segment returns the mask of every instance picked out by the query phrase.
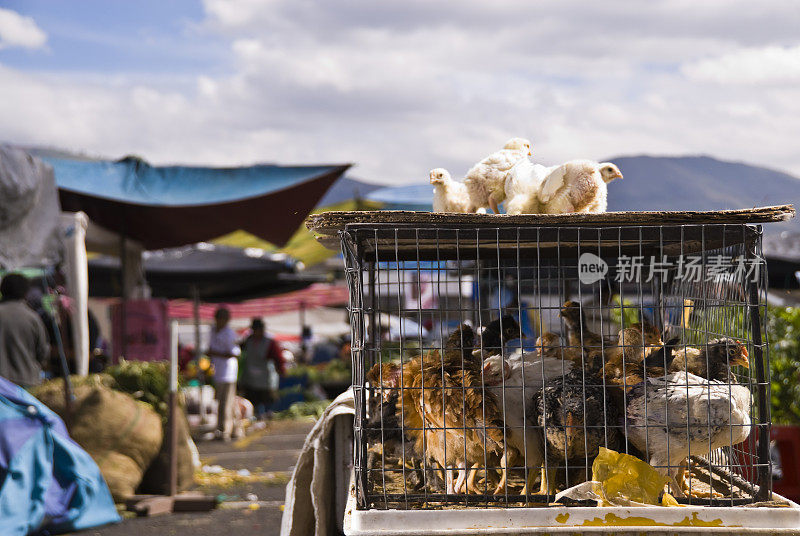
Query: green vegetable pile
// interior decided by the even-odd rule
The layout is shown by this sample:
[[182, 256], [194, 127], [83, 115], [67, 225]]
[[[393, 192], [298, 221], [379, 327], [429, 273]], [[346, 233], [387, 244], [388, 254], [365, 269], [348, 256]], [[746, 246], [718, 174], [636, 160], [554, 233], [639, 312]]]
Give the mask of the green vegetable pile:
[[325, 410], [331, 402], [330, 400], [317, 400], [315, 401], [311, 401], [297, 402], [293, 404], [287, 409], [275, 414], [275, 419], [294, 419], [306, 417], [312, 417], [316, 419], [320, 418]]
[[298, 377], [307, 377], [310, 383], [324, 383], [349, 382], [351, 379], [351, 372], [350, 363], [340, 359], [335, 359], [321, 366], [303, 365], [299, 365], [287, 371], [287, 376]]
[[771, 415], [773, 423], [777, 424], [794, 425], [800, 424], [800, 307], [770, 307], [768, 312], [767, 335], [770, 347], [771, 383]]
[[114, 382], [112, 388], [129, 394], [135, 398], [150, 405], [165, 420], [168, 412], [169, 378], [169, 363], [164, 361], [153, 362], [133, 361], [123, 361], [119, 364], [108, 368], [103, 372], [113, 378]]

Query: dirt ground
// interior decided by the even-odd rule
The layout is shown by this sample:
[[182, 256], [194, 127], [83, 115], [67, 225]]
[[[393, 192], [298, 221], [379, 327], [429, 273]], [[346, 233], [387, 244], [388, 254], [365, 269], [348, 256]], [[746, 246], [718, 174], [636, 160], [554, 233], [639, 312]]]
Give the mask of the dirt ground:
[[264, 430], [254, 431], [242, 440], [231, 443], [213, 442], [199, 442], [198, 447], [203, 464], [210, 466], [218, 465], [225, 469], [223, 473], [205, 476], [195, 490], [219, 497], [223, 501], [216, 510], [206, 513], [183, 513], [150, 517], [126, 518], [119, 524], [75, 533], [84, 536], [215, 536], [226, 535], [247, 536], [252, 535], [267, 536], [279, 534], [286, 483], [290, 475], [306, 435], [313, 425], [311, 421], [275, 421]]

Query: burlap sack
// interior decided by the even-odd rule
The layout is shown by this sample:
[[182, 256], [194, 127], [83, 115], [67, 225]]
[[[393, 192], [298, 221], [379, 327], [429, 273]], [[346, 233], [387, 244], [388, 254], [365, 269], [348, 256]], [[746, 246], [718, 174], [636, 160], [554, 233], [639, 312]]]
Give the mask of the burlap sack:
[[[115, 499], [120, 500], [132, 495], [141, 481], [143, 474], [157, 456], [162, 445], [163, 435], [161, 418], [149, 405], [134, 400], [130, 395], [110, 389], [99, 377], [96, 381], [74, 387], [73, 413], [69, 421], [70, 436], [91, 455], [98, 465]], [[62, 417], [64, 413], [63, 383], [48, 382], [55, 385], [45, 385], [34, 393], [45, 404]]]

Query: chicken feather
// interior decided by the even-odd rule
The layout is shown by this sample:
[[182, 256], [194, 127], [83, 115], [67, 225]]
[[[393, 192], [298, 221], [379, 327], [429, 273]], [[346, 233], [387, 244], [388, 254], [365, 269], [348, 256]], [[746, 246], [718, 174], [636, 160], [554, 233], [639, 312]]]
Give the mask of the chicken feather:
[[516, 163], [530, 155], [530, 141], [520, 138], [513, 138], [506, 143], [503, 149], [488, 156], [473, 166], [466, 175], [464, 182], [467, 188], [472, 206], [476, 208], [491, 208], [494, 213], [499, 213], [498, 205], [505, 199], [505, 183], [510, 172]]
[[[399, 377], [401, 395], [398, 407], [406, 434], [412, 438], [414, 448], [423, 459], [432, 460], [445, 470], [445, 484], [447, 493], [457, 493], [464, 490], [475, 493], [479, 491], [475, 483], [476, 467], [488, 467], [491, 460], [509, 455], [505, 440], [505, 428], [497, 402], [492, 396], [487, 396], [481, 368], [481, 359], [473, 356], [474, 334], [469, 326], [463, 325], [449, 336], [442, 353], [436, 350], [413, 357], [399, 368], [394, 377]], [[451, 470], [457, 470], [458, 478], [454, 482]]]

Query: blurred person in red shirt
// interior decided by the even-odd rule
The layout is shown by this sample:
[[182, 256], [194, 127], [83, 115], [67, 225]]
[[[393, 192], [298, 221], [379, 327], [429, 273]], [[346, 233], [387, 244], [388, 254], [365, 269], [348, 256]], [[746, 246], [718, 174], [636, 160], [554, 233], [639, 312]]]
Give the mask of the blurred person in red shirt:
[[270, 407], [277, 397], [280, 377], [285, 374], [285, 362], [281, 345], [272, 338], [267, 336], [264, 321], [259, 318], [253, 318], [251, 324], [251, 334], [241, 345], [243, 353], [240, 385], [246, 398], [253, 403], [256, 417], [262, 420], [270, 414]]

